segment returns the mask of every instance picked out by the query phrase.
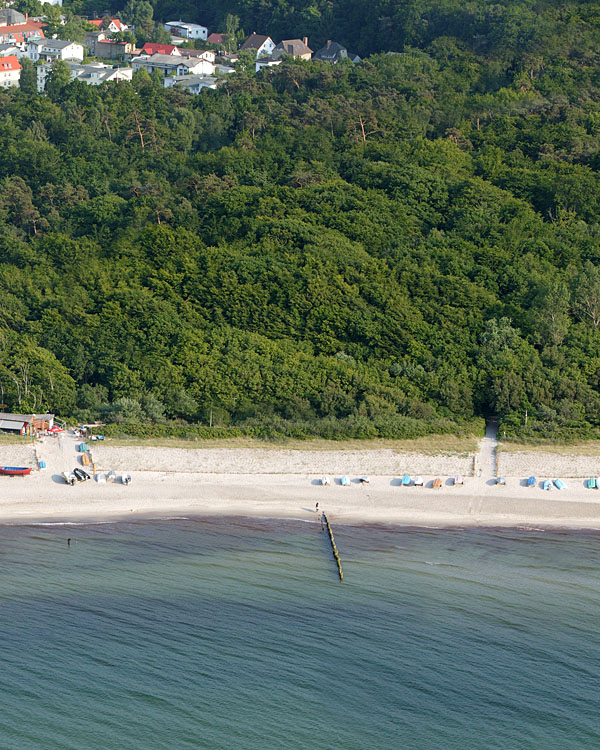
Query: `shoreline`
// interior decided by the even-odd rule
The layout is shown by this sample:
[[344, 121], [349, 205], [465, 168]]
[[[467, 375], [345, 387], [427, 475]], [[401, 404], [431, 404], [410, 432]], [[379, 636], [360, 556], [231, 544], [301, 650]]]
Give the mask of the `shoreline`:
[[[129, 471], [133, 477], [132, 485], [100, 484], [92, 480], [69, 487], [60, 475], [79, 463], [75, 437], [65, 433], [58, 438], [48, 437], [31, 445], [2, 450], [2, 465], [29, 465], [36, 469], [27, 477], [0, 477], [0, 525], [31, 525], [47, 523], [95, 523], [170, 517], [247, 517], [316, 521], [315, 504], [336, 524], [388, 524], [409, 527], [549, 528], [600, 530], [600, 491], [585, 490], [582, 477], [567, 481], [569, 489], [549, 492], [523, 486], [523, 475], [511, 476], [507, 471], [507, 484], [499, 487], [490, 476], [469, 476], [468, 467], [475, 466], [474, 455], [444, 453], [437, 456], [398, 452], [390, 449], [321, 452], [278, 449], [263, 450], [230, 448], [189, 450], [91, 445], [97, 471]], [[400, 478], [410, 467], [412, 476], [419, 473], [429, 482], [434, 466], [444, 478], [458, 474], [465, 475], [464, 486], [453, 486], [449, 478], [441, 489], [400, 486]], [[553, 468], [557, 459], [551, 453], [525, 457], [529, 467], [534, 457], [538, 468]], [[341, 487], [338, 476], [346, 472], [353, 480], [350, 487]], [[318, 480], [324, 473], [329, 475], [333, 484], [323, 487]], [[362, 486], [356, 478], [370, 473], [371, 483]], [[39, 459], [47, 461], [47, 470], [35, 468]], [[521, 463], [512, 456], [513, 463], [520, 471]]]

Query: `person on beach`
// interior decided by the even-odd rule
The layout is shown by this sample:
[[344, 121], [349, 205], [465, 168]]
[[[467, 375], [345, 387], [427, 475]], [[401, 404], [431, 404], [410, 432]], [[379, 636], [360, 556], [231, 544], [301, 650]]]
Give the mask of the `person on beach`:
[[319, 503], [317, 502], [316, 501], [315, 512], [316, 513], [318, 514], [319, 508]]

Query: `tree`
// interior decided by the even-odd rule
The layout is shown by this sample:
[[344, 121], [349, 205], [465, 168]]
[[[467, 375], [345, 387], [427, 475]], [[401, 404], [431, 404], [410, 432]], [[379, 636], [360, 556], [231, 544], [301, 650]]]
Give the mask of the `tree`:
[[136, 37], [146, 40], [150, 38], [154, 28], [153, 15], [153, 7], [151, 3], [146, 0], [127, 0], [123, 12], [123, 18], [127, 24], [134, 26]]
[[58, 102], [62, 101], [66, 87], [71, 83], [71, 73], [70, 69], [65, 61], [59, 59], [55, 61], [46, 81], [45, 90], [48, 95], [53, 101]]
[[589, 261], [586, 261], [583, 271], [576, 277], [573, 294], [573, 307], [576, 314], [580, 319], [589, 323], [597, 330], [600, 326], [600, 269]]
[[231, 54], [237, 50], [237, 42], [239, 31], [239, 24], [240, 20], [238, 16], [228, 13], [225, 20], [225, 39], [226, 51]]
[[151, 34], [150, 41], [155, 43], [164, 44], [169, 44], [171, 41], [171, 34], [166, 30], [162, 24], [157, 22], [155, 23]]
[[19, 85], [22, 92], [26, 94], [37, 94], [37, 76], [35, 67], [32, 61], [26, 57], [22, 57], [20, 62], [22, 67]]

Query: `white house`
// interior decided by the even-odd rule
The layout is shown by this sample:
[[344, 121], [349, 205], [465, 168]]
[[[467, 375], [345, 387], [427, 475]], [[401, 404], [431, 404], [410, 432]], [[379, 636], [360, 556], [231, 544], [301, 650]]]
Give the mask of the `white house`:
[[0, 85], [2, 88], [6, 88], [19, 86], [21, 71], [21, 66], [15, 54], [0, 58]]
[[17, 56], [18, 59], [21, 56], [22, 52], [19, 46], [15, 44], [5, 43], [0, 43], [0, 57], [13, 56]]
[[215, 70], [215, 65], [202, 58], [187, 58], [168, 55], [155, 54], [150, 56], [143, 55], [133, 58], [132, 65], [134, 71], [144, 69], [150, 74], [157, 70], [166, 76], [172, 75], [181, 76], [189, 74], [202, 75], [213, 75]]
[[[95, 62], [84, 65], [67, 61], [67, 65], [70, 71], [70, 80], [80, 80], [89, 85], [100, 85], [104, 83], [111, 82], [131, 81], [133, 74], [132, 68], [119, 68], [99, 62]], [[37, 84], [38, 92], [42, 93], [45, 88], [47, 78], [52, 69], [53, 63], [46, 63], [42, 62], [36, 67], [37, 75]]]
[[79, 43], [66, 40], [38, 38], [28, 40], [27, 49], [27, 56], [34, 62], [41, 60], [51, 61], [56, 59], [77, 61], [82, 62], [84, 55], [84, 46]]
[[260, 58], [255, 61], [255, 72], [259, 73], [258, 72], [264, 68], [269, 67], [280, 65], [282, 61], [281, 59], [275, 60], [269, 57], [267, 58]]
[[63, 0], [41, 0], [42, 5], [45, 4], [56, 5], [62, 7], [63, 3]]
[[241, 46], [240, 49], [253, 51], [256, 53], [256, 57], [267, 57], [271, 55], [276, 46], [272, 39], [268, 36], [256, 34], [255, 32], [249, 36]]
[[164, 24], [164, 28], [172, 34], [177, 36], [178, 35], [187, 39], [199, 39], [206, 40], [208, 35], [208, 28], [197, 24], [187, 23], [180, 21], [172, 21]]
[[179, 54], [183, 57], [190, 58], [201, 59], [205, 60], [211, 63], [215, 63], [216, 56], [215, 52], [211, 50], [204, 50], [184, 48], [179, 48]]
[[[115, 33], [127, 31], [129, 27], [117, 18], [112, 18], [106, 30], [111, 33]], [[102, 30], [104, 19], [92, 19], [87, 22], [95, 26], [98, 30]]]
[[164, 79], [164, 88], [175, 87], [181, 89], [193, 94], [198, 94], [205, 89], [216, 89], [218, 84], [218, 79], [212, 76], [190, 75], [185, 75], [181, 76], [169, 76]]

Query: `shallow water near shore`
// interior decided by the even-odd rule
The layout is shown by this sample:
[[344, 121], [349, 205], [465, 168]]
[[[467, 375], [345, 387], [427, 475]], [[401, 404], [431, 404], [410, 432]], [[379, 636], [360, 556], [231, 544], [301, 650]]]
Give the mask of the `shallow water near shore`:
[[317, 523], [234, 518], [212, 518], [69, 526], [0, 527], [0, 633], [2, 650], [0, 748], [27, 748], [224, 748], [345, 748], [596, 748], [600, 743], [600, 632], [600, 534], [589, 532], [419, 529], [333, 525], [346, 576], [340, 584], [327, 539]]

